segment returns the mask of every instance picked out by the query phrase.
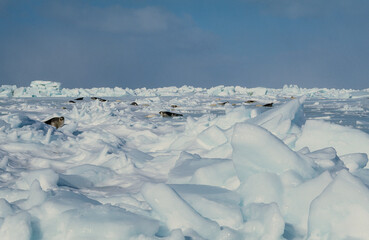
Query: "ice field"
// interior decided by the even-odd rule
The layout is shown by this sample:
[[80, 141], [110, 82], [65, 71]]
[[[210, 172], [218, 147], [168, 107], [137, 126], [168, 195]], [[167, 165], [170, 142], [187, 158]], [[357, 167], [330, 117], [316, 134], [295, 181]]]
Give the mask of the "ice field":
[[[154, 89], [97, 88], [91, 89], [64, 89], [56, 82], [35, 81], [28, 87], [0, 86], [0, 240], [76, 239], [171, 239], [175, 240], [282, 239], [369, 239], [369, 169], [367, 165], [369, 150], [369, 90], [305, 89], [294, 86], [286, 86], [281, 89], [230, 87], [220, 86], [208, 89], [185, 86]], [[61, 116], [65, 117], [65, 125], [57, 129], [44, 123], [48, 119]], [[182, 114], [182, 117], [161, 117], [158, 111], [168, 111]], [[262, 106], [273, 102], [272, 107]]]

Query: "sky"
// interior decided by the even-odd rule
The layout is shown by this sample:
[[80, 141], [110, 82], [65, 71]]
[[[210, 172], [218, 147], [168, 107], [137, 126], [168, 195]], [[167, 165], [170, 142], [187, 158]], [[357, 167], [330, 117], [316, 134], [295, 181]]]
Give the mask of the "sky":
[[60, 82], [64, 88], [119, 87], [126, 88], [150, 88], [174, 86], [180, 87], [184, 85], [209, 88], [220, 85], [232, 86], [281, 88], [286, 84], [291, 84], [306, 88], [332, 88], [365, 89], [369, 87], [369, 1], [365, 0], [149, 0], [66, 0], [62, 1], [42, 0], [0, 0], [0, 85], [28, 86], [32, 80], [44, 80]]

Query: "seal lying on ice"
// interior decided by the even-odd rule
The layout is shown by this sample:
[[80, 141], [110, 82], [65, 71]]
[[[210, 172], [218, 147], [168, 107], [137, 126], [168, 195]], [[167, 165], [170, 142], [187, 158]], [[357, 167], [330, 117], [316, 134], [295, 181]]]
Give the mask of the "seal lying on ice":
[[159, 114], [163, 117], [171, 117], [182, 116], [184, 115], [176, 113], [164, 111], [160, 111]]
[[92, 100], [99, 100], [101, 102], [105, 102], [108, 100], [98, 97], [91, 97]]
[[64, 124], [64, 118], [63, 116], [61, 117], [55, 117], [48, 120], [43, 123], [45, 123], [54, 127], [57, 129], [63, 126]]

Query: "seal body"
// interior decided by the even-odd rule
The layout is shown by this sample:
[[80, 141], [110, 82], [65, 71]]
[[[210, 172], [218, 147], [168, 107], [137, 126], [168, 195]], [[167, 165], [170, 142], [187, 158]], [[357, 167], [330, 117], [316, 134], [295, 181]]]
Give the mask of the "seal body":
[[57, 129], [63, 126], [64, 124], [64, 117], [55, 117], [53, 118], [52, 118], [44, 122], [45, 123], [54, 127]]
[[105, 102], [108, 100], [98, 97], [91, 97], [92, 100], [99, 100], [101, 102]]
[[263, 107], [272, 107], [273, 105], [273, 103], [266, 103], [268, 104], [264, 104]]
[[165, 111], [160, 111], [159, 114], [163, 117], [171, 117], [182, 116], [184, 115], [176, 113]]
[[256, 107], [273, 107], [273, 103], [269, 103], [265, 104], [261, 105], [263, 104], [257, 104]]

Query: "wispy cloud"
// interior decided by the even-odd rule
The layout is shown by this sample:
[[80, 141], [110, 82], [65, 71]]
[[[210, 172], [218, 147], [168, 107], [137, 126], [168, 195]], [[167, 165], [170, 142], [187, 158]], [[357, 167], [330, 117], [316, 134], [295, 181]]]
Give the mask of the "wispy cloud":
[[118, 5], [105, 7], [71, 5], [59, 4], [53, 4], [48, 15], [51, 17], [56, 17], [63, 21], [68, 21], [72, 24], [96, 30], [111, 32], [124, 32], [145, 33], [149, 33], [167, 31], [171, 25], [184, 23], [177, 17], [156, 7], [149, 7], [134, 9], [124, 8]]
[[338, 13], [345, 14], [367, 14], [368, 4], [366, 0], [350, 0], [352, 1], [344, 0], [245, 0], [261, 5], [266, 13], [272, 13], [291, 18], [295, 18], [317, 16], [325, 16], [334, 15]]
[[[12, 35], [0, 37], [0, 70], [3, 74], [19, 81], [39, 79], [53, 80], [62, 82], [65, 87], [80, 87], [88, 85], [101, 86], [110, 86], [115, 85], [131, 87], [156, 86], [185, 84], [197, 76], [202, 76], [205, 80], [207, 75], [211, 75], [211, 69], [214, 65], [214, 60], [208, 59], [209, 55], [213, 54], [217, 44], [217, 38], [212, 34], [199, 28], [190, 16], [184, 15], [179, 16], [157, 7], [127, 8], [120, 6], [113, 6], [101, 7], [77, 4], [58, 4], [54, 3], [37, 9], [35, 14], [43, 15], [43, 20], [38, 20], [38, 24], [27, 27], [22, 25], [21, 31], [16, 31]], [[209, 64], [204, 66], [203, 62], [209, 60]]]
[[113, 37], [117, 38], [134, 39], [138, 41], [161, 41], [173, 47], [183, 48], [187, 50], [194, 48], [199, 51], [199, 46], [204, 47], [207, 49], [211, 46], [215, 36], [211, 33], [200, 29], [189, 15], [183, 15], [179, 16], [172, 13], [161, 8], [148, 6], [140, 8], [125, 8], [119, 5], [100, 7], [76, 4], [54, 4], [44, 11], [49, 18], [53, 18], [62, 23], [69, 24], [67, 27], [74, 30], [83, 29], [95, 35], [107, 33], [115, 34]]

